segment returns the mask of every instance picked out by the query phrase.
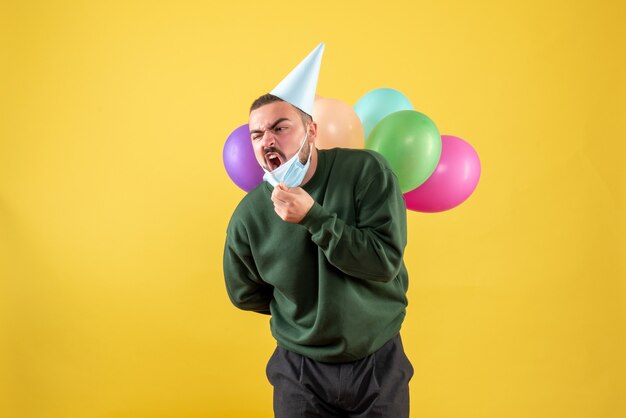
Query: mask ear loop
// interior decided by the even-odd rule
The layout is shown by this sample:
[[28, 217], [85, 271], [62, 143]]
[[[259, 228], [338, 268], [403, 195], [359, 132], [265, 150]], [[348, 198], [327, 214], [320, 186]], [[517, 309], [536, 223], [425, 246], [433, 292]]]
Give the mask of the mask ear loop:
[[[306, 143], [308, 139], [308, 135], [310, 124], [311, 123], [307, 123], [305, 127], [305, 137], [302, 144], [301, 144], [300, 148], [297, 153], [298, 155], [302, 149], [304, 145], [304, 143]], [[310, 158], [311, 148], [309, 145], [309, 154], [308, 158]], [[298, 161], [300, 161], [300, 158], [298, 158]]]
[[[305, 135], [304, 139], [299, 149], [296, 154], [298, 155], [298, 162], [300, 162], [300, 157], [299, 155], [303, 148], [305, 143], [307, 143], [308, 137], [308, 129]], [[310, 150], [309, 148], [309, 152], [310, 154]]]

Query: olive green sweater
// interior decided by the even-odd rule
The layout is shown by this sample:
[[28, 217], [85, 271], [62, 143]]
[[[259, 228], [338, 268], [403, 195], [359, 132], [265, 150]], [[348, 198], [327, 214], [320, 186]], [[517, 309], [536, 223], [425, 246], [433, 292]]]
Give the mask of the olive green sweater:
[[285, 222], [275, 213], [271, 198], [272, 187], [265, 181], [246, 195], [235, 210], [228, 226], [223, 262], [227, 293], [237, 308], [271, 315], [270, 326], [273, 335], [280, 346], [318, 361], [331, 362], [344, 362], [363, 358], [376, 350], [401, 330], [407, 304], [408, 275], [402, 258], [406, 244], [406, 214], [405, 203], [396, 178], [383, 157], [375, 151], [336, 149], [318, 151], [318, 165], [313, 177], [303, 187], [315, 200], [315, 204], [299, 224]]

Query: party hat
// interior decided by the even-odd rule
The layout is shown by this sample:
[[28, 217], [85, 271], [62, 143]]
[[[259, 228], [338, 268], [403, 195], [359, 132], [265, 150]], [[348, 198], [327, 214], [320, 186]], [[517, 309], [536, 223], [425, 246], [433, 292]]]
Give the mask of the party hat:
[[281, 81], [270, 93], [288, 102], [308, 114], [312, 116], [316, 87], [318, 79], [322, 55], [324, 50], [324, 43], [322, 42]]

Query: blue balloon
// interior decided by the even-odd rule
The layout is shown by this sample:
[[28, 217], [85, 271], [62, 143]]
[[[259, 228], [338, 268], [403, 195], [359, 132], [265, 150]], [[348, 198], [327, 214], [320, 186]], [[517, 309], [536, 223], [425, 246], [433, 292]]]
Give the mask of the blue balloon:
[[415, 110], [407, 97], [399, 91], [389, 88], [380, 88], [371, 91], [362, 96], [354, 106], [355, 111], [362, 123], [364, 130], [364, 136], [366, 140], [372, 130], [383, 118], [392, 113], [403, 110]]

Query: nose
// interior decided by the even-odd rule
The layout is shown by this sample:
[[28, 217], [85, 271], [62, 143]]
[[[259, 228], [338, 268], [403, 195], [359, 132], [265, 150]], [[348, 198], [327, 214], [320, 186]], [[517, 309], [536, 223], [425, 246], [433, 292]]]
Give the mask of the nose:
[[266, 147], [273, 146], [275, 143], [275, 136], [272, 131], [268, 129], [263, 133], [262, 142], [263, 146]]

